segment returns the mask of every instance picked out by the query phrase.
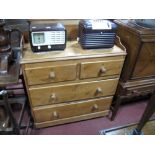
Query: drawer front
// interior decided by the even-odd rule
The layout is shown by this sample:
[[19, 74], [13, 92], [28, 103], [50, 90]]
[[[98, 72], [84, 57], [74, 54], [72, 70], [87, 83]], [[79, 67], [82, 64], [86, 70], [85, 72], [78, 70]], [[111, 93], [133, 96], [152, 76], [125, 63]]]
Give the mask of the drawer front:
[[108, 98], [103, 98], [90, 100], [73, 103], [67, 104], [61, 104], [57, 106], [46, 106], [35, 108], [33, 110], [36, 122], [39, 123], [39, 122], [52, 121], [61, 119], [66, 118], [82, 115], [84, 115], [101, 111], [109, 110], [110, 104], [111, 106], [112, 98], [113, 97], [106, 97]]
[[117, 85], [118, 81], [117, 77], [116, 79], [111, 79], [98, 81], [86, 82], [77, 83], [61, 85], [44, 87], [32, 88], [29, 89], [30, 93], [31, 100], [32, 106], [45, 105], [55, 104], [58, 103], [70, 101], [85, 99], [93, 98], [97, 97], [114, 95]]
[[81, 70], [80, 77], [81, 79], [90, 78], [100, 77], [114, 75], [119, 75], [121, 72], [122, 67], [124, 60], [112, 60], [110, 61], [105, 61], [91, 62], [87, 62], [81, 63]]
[[132, 95], [130, 94], [135, 95], [140, 95], [144, 93], [148, 94], [146, 93], [150, 92], [154, 92], [153, 91], [155, 88], [155, 84], [150, 84], [152, 85], [144, 85], [135, 87], [127, 88], [126, 90], [126, 94], [128, 94]]
[[52, 66], [42, 67], [27, 69], [25, 70], [26, 74], [27, 81], [29, 85], [42, 84], [46, 84], [56, 82], [64, 81], [75, 80], [76, 78], [76, 64], [69, 64], [71, 65], [56, 66]]

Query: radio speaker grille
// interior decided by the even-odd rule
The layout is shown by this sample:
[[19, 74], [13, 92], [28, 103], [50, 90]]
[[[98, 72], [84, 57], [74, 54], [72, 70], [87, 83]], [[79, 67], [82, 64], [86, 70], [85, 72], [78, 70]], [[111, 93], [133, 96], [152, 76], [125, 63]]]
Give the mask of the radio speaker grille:
[[50, 36], [52, 45], [59, 44], [64, 44], [65, 42], [65, 31], [51, 31], [51, 32]]

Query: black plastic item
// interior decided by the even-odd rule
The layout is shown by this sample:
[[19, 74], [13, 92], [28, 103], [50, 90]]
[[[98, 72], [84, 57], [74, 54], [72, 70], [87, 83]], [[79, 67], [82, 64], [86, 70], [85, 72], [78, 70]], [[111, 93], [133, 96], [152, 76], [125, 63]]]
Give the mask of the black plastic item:
[[155, 29], [155, 19], [136, 19], [132, 21], [136, 22], [134, 23], [137, 24], [139, 26], [144, 27], [142, 28]]
[[82, 48], [87, 49], [105, 48], [110, 48], [114, 46], [114, 44], [116, 36], [117, 25], [111, 21], [109, 20], [81, 20], [79, 23], [79, 43], [81, 44]]
[[[57, 50], [64, 50], [66, 48], [67, 32], [63, 24], [59, 23], [42, 24], [36, 23], [38, 24], [34, 23], [30, 23], [30, 27], [29, 31], [30, 39], [31, 48], [33, 52], [41, 52]], [[54, 34], [50, 34], [50, 38], [48, 38], [48, 42], [51, 42], [49, 43], [43, 43], [45, 44], [40, 43], [40, 45], [38, 44], [39, 45], [34, 45], [33, 42], [32, 33], [39, 33], [39, 31], [41, 35], [42, 34], [45, 32], [54, 32], [56, 33]], [[59, 38], [64, 37], [65, 37], [65, 39], [64, 43], [60, 43], [59, 45], [59, 43], [61, 39]], [[65, 32], [64, 33], [64, 34], [62, 37], [61, 34], [55, 32]], [[47, 42], [46, 38], [45, 39]], [[50, 40], [52, 41], [49, 41]]]

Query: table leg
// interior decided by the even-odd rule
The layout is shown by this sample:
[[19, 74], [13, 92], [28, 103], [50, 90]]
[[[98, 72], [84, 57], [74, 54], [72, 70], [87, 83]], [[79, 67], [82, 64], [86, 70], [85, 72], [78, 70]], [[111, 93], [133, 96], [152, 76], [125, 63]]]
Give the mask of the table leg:
[[2, 93], [4, 104], [5, 107], [9, 117], [10, 117], [11, 121], [13, 125], [13, 132], [16, 134], [20, 134], [20, 131], [17, 123], [12, 111], [11, 106], [8, 102], [8, 94], [6, 90], [3, 90]]

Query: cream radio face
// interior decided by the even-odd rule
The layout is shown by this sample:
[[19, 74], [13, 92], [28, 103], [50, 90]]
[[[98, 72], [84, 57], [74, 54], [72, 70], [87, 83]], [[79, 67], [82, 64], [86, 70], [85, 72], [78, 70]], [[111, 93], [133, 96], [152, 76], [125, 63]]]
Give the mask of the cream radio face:
[[32, 41], [33, 46], [37, 46], [52, 45], [65, 44], [65, 31], [47, 31], [45, 32], [33, 32], [31, 33]]

